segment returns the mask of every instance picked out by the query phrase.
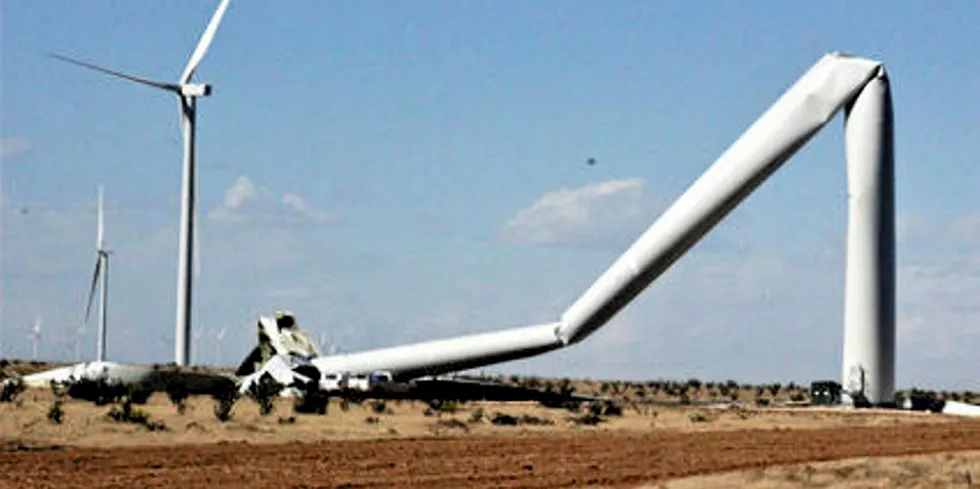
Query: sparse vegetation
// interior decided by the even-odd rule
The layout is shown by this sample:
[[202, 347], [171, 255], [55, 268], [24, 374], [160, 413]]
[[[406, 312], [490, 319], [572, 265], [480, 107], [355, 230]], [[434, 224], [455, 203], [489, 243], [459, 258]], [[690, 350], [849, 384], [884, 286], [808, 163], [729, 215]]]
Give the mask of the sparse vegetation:
[[186, 411], [186, 403], [189, 393], [185, 382], [181, 380], [172, 380], [166, 384], [165, 389], [167, 396], [171, 402], [176, 408], [179, 414], [184, 415]]
[[304, 387], [301, 391], [301, 395], [294, 400], [294, 410], [296, 413], [325, 415], [328, 411], [330, 398], [329, 393], [321, 390], [315, 383]]
[[248, 390], [249, 397], [258, 404], [260, 416], [267, 416], [271, 414], [275, 406], [275, 401], [283, 390], [284, 386], [275, 380], [271, 375], [265, 374], [260, 377]]
[[714, 421], [716, 417], [711, 416], [704, 412], [700, 411], [695, 411], [689, 414], [688, 419], [693, 423], [704, 423]]
[[130, 423], [144, 426], [148, 431], [159, 431], [166, 430], [166, 426], [163, 422], [157, 421], [151, 421], [149, 415], [146, 411], [133, 407], [133, 402], [128, 396], [124, 396], [121, 400], [119, 404], [113, 406], [106, 415], [111, 420], [122, 423]]
[[17, 398], [26, 388], [21, 377], [7, 377], [0, 375], [0, 403], [10, 403], [15, 402]]
[[602, 417], [591, 412], [576, 416], [572, 417], [568, 420], [575, 425], [580, 425], [593, 426], [598, 424], [603, 421]]
[[371, 411], [377, 414], [389, 414], [390, 412], [387, 407], [386, 401], [381, 400], [371, 401], [370, 405]]
[[469, 431], [467, 424], [455, 418], [449, 418], [447, 419], [441, 419], [436, 422], [437, 426], [445, 428], [454, 429], [459, 429], [463, 431]]
[[478, 408], [471, 412], [468, 422], [472, 424], [481, 423], [486, 418], [485, 412], [482, 408]]
[[233, 416], [233, 408], [238, 398], [238, 391], [232, 387], [222, 390], [218, 390], [212, 393], [212, 397], [215, 402], [213, 410], [215, 417], [221, 422], [229, 421]]
[[66, 388], [61, 384], [52, 381], [50, 386], [53, 397], [52, 405], [47, 412], [47, 419], [53, 424], [61, 424], [64, 417], [63, 405], [66, 395]]

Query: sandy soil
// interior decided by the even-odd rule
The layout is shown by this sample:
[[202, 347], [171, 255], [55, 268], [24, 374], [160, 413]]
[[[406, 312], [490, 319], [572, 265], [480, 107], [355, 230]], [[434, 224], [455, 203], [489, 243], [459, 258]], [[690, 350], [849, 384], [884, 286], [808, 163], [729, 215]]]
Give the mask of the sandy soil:
[[[0, 404], [0, 488], [221, 487], [265, 488], [402, 487], [665, 487], [683, 489], [697, 487], [967, 487], [976, 481], [980, 442], [980, 421], [932, 414], [827, 410], [721, 410], [689, 408], [627, 409], [622, 417], [610, 417], [595, 427], [571, 423], [572, 412], [530, 406], [470, 405], [454, 413], [425, 416], [423, 403], [388, 403], [382, 414], [357, 404], [344, 412], [334, 403], [326, 416], [294, 414], [288, 401], [281, 401], [271, 416], [259, 416], [257, 405], [248, 400], [238, 401], [231, 421], [221, 423], [212, 415], [213, 400], [192, 397], [185, 414], [179, 414], [165, 396], [155, 395], [142, 409], [168, 429], [151, 432], [141, 425], [112, 421], [105, 416], [110, 407], [68, 400], [63, 423], [51, 424], [46, 415], [54, 400], [47, 390], [31, 390], [16, 404]], [[487, 420], [498, 412], [539, 421], [537, 425], [497, 426]], [[894, 461], [857, 459], [826, 465], [822, 461], [938, 453], [943, 455]], [[717, 473], [710, 478], [683, 479]]]

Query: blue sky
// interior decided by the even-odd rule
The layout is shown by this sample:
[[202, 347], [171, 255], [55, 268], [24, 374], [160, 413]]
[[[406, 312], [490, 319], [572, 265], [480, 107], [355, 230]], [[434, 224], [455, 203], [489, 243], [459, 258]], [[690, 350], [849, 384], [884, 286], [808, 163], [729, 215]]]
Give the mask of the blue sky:
[[[882, 60], [891, 74], [895, 107], [899, 226], [899, 384], [976, 389], [980, 339], [980, 173], [977, 169], [980, 72], [975, 24], [980, 8], [972, 2], [685, 3], [681, 2], [236, 2], [230, 8], [196, 79], [215, 85], [213, 96], [199, 101], [198, 140], [201, 271], [195, 294], [195, 324], [202, 326], [195, 358], [201, 363], [236, 361], [254, 342], [254, 317], [283, 307], [295, 311], [303, 326], [348, 351], [553, 320], [798, 77], [826, 52], [842, 51]], [[94, 353], [94, 323], [78, 333], [94, 258], [96, 187], [106, 184], [111, 265], [109, 356], [122, 361], [171, 360], [181, 145], [175, 97], [58, 62], [45, 55], [54, 51], [151, 78], [176, 80], [217, 2], [86, 2], [10, 0], [0, 4], [2, 47], [2, 355], [29, 356], [26, 326], [42, 317], [41, 357], [71, 359], [76, 335], [88, 356]], [[601, 378], [691, 377], [761, 381], [838, 377], [841, 344], [846, 196], [840, 117], [608, 326], [582, 345], [541, 358], [494, 367], [491, 371]], [[218, 349], [213, 338], [224, 327], [228, 333]]]

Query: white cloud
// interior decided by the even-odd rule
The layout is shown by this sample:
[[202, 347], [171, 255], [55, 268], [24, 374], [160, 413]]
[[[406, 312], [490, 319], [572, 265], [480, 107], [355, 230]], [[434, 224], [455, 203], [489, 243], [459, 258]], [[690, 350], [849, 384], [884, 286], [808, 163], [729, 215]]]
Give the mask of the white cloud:
[[0, 159], [5, 159], [12, 158], [25, 152], [30, 149], [30, 143], [26, 138], [18, 137], [11, 137], [0, 139]]
[[227, 223], [263, 220], [282, 223], [295, 221], [297, 216], [304, 221], [310, 221], [318, 223], [326, 222], [334, 218], [333, 214], [319, 210], [310, 205], [302, 196], [291, 192], [284, 193], [280, 198], [276, 198], [274, 192], [266, 188], [257, 186], [248, 176], [239, 176], [231, 186], [226, 189], [223, 203], [208, 212], [208, 218], [214, 221]]
[[228, 221], [241, 220], [240, 208], [247, 202], [256, 198], [256, 188], [253, 182], [247, 176], [240, 176], [230, 187], [226, 189], [223, 203], [218, 207], [211, 210], [208, 214], [209, 218], [219, 221]]
[[655, 206], [653, 200], [646, 192], [643, 180], [638, 177], [594, 183], [572, 189], [561, 189], [547, 193], [529, 206], [518, 211], [504, 226], [500, 234], [505, 242], [519, 244], [595, 247], [608, 245], [621, 246], [627, 234], [639, 232], [649, 221]]
[[325, 222], [330, 220], [334, 217], [331, 213], [322, 212], [311, 207], [301, 196], [287, 192], [282, 196], [282, 203], [302, 216], [306, 217], [316, 222]]

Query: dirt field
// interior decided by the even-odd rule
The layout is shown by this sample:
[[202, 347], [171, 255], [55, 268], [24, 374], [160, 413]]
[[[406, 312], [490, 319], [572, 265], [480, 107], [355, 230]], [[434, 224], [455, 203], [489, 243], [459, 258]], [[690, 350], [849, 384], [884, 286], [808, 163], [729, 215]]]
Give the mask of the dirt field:
[[[214, 418], [210, 398], [192, 398], [182, 416], [163, 395], [156, 395], [142, 408], [151, 420], [164, 422], [166, 430], [150, 432], [142, 425], [112, 421], [105, 416], [110, 407], [68, 400], [61, 425], [49, 423], [46, 415], [54, 400], [47, 390], [32, 390], [22, 395], [19, 404], [0, 404], [0, 488], [220, 487], [269, 488], [396, 487], [665, 487], [680, 489], [699, 487], [917, 487], [980, 487], [980, 421], [930, 414], [826, 410], [735, 410], [659, 408], [627, 409], [622, 416], [610, 416], [594, 427], [570, 422], [573, 413], [531, 406], [469, 405], [454, 413], [425, 416], [423, 403], [389, 403], [381, 414], [364, 405], [342, 411], [334, 403], [326, 416], [294, 414], [288, 401], [281, 401], [270, 416], [260, 416], [255, 402], [239, 400], [231, 420], [223, 423]], [[896, 461], [858, 459], [827, 465], [820, 461], [939, 453], [944, 455]], [[488, 421], [499, 412], [526, 422], [517, 426], [497, 426]]]
[[646, 485], [643, 489], [777, 489], [791, 487], [829, 488], [838, 489], [889, 488], [922, 489], [980, 487], [980, 451], [887, 458], [871, 458], [865, 457], [832, 462], [812, 463], [754, 469], [706, 476], [696, 476], [656, 485]]
[[[4, 474], [2, 487], [72, 488], [149, 487], [333, 488], [348, 487], [564, 487], [591, 485], [614, 487], [637, 487], [692, 475], [870, 455], [889, 456], [917, 453], [980, 450], [980, 422], [835, 429], [706, 431], [690, 433], [671, 431], [643, 434], [609, 432], [593, 434], [530, 434], [512, 437], [478, 436], [384, 440], [336, 441], [312, 443], [265, 444], [225, 443], [202, 445], [114, 448], [74, 448], [0, 453], [0, 473]], [[927, 477], [937, 478], [931, 466], [918, 469]], [[776, 487], [794, 487], [786, 483]]]

